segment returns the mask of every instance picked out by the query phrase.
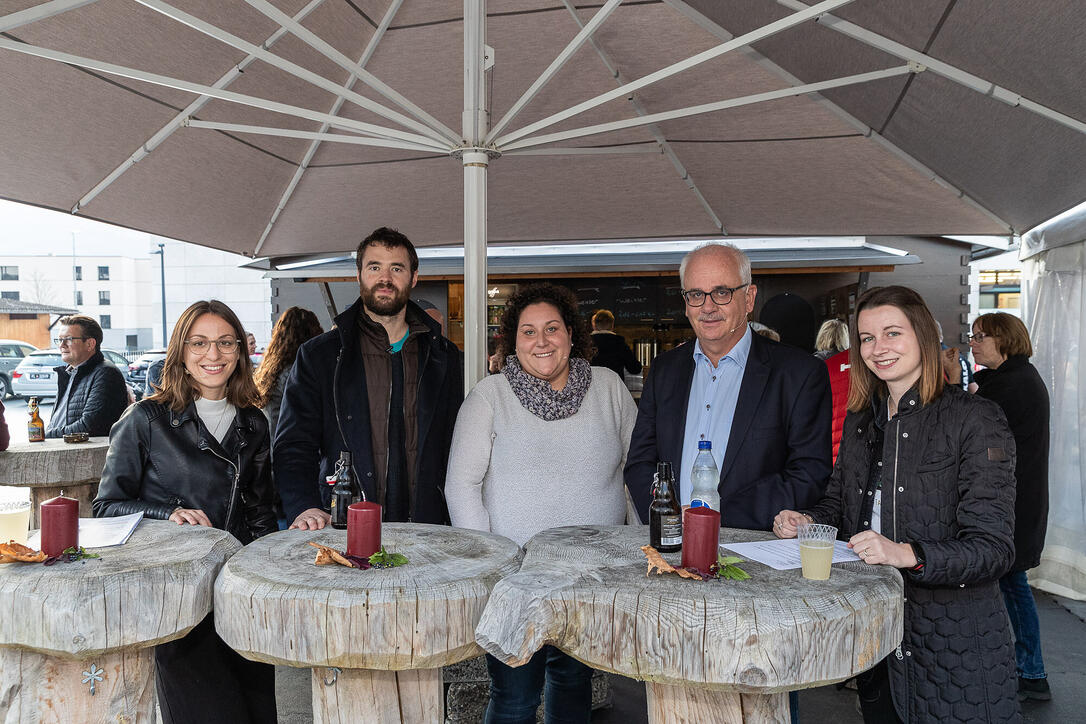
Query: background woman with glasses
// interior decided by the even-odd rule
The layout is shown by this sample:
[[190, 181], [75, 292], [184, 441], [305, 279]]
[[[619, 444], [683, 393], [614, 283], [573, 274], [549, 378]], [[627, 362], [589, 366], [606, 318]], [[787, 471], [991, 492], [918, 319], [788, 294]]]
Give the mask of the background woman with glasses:
[[[158, 392], [130, 407], [112, 429], [108, 453], [93, 511], [98, 518], [141, 512], [148, 517], [227, 530], [244, 544], [277, 529], [270, 476], [268, 422], [258, 407], [259, 397], [244, 344], [244, 330], [232, 309], [214, 300], [194, 303], [180, 315], [171, 336]], [[276, 722], [273, 666], [247, 661], [224, 644], [215, 632], [211, 613], [184, 638], [156, 647], [156, 686], [163, 722]]]
[[970, 346], [975, 362], [986, 367], [975, 374], [979, 395], [997, 403], [1005, 414], [1016, 443], [1015, 559], [1010, 571], [1000, 579], [1000, 586], [1015, 635], [1015, 648], [1020, 700], [1031, 699], [1047, 700], [1051, 698], [1042, 656], [1038, 616], [1032, 591], [1028, 583], [1026, 571], [1038, 565], [1044, 545], [1049, 505], [1048, 472], [1050, 421], [1049, 395], [1040, 375], [1029, 359], [1034, 352], [1025, 323], [1012, 315], [1000, 312], [981, 315], [973, 322]]

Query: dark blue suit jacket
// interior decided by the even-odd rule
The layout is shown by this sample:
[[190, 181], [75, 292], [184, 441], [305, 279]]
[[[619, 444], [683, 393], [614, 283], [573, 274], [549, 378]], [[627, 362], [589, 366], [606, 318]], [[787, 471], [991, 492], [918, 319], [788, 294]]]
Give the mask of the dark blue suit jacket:
[[[812, 355], [754, 334], [719, 481], [723, 526], [771, 531], [773, 517], [782, 509], [804, 509], [821, 500], [832, 468], [831, 447], [831, 395], [826, 365]], [[653, 475], [658, 460], [681, 464], [687, 409], [694, 368], [693, 343], [687, 343], [654, 358], [645, 384], [625, 468], [625, 480], [641, 519], [647, 521]]]

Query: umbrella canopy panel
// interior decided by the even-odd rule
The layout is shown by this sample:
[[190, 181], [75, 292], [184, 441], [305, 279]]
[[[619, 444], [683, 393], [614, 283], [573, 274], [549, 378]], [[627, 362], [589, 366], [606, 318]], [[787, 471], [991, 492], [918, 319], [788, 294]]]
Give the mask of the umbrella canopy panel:
[[[603, 13], [588, 42], [569, 48], [567, 60], [489, 141], [488, 240], [509, 242], [722, 235], [1004, 234], [1030, 227], [1086, 198], [1086, 102], [1080, 90], [1082, 17], [1072, 0], [1051, 0], [1041, 15], [1028, 3], [836, 1], [781, 32], [745, 35], [808, 8], [795, 0], [638, 0], [577, 5], [563, 0], [488, 0], [485, 43], [494, 49], [485, 83], [491, 126], [496, 125], [587, 23]], [[456, 244], [464, 237], [463, 168], [456, 158], [464, 107], [463, 0], [56, 0], [46, 3], [15, 0], [0, 4], [0, 132], [0, 196], [244, 254], [279, 255], [350, 250], [370, 228], [395, 225], [422, 246]], [[615, 93], [618, 88], [739, 36], [736, 48], [656, 82]], [[1007, 90], [983, 93], [933, 69], [941, 62]], [[613, 95], [574, 115], [569, 108], [612, 91]], [[1004, 103], [1006, 93], [1021, 95], [1041, 109]], [[704, 104], [718, 104], [709, 112], [657, 115]]]

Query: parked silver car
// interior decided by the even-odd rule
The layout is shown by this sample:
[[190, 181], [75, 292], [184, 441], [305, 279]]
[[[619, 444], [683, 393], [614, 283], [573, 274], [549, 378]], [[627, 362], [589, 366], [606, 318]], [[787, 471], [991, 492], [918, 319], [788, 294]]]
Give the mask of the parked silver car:
[[[57, 391], [57, 374], [53, 369], [63, 365], [59, 349], [54, 349], [34, 351], [27, 355], [12, 373], [12, 390], [15, 395], [24, 398], [34, 396], [45, 398], [55, 398]], [[102, 349], [105, 360], [118, 368], [127, 379], [129, 361], [121, 354], [112, 350]]]
[[23, 358], [37, 349], [33, 344], [18, 340], [0, 339], [0, 400], [6, 399], [12, 392], [12, 374]]

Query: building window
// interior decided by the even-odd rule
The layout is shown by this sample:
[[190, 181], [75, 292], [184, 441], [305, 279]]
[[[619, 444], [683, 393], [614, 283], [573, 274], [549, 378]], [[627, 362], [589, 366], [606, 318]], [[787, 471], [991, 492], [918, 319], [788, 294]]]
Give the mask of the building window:
[[0, 280], [9, 281], [15, 281], [19, 279], [19, 275], [18, 266], [0, 266]]
[[78, 281], [82, 280], [82, 266], [74, 266], [74, 280]]
[[104, 329], [111, 329], [111, 315], [100, 315], [100, 326]]
[[126, 335], [126, 350], [130, 352], [134, 351], [138, 349], [138, 335]]
[[1020, 305], [1021, 270], [984, 270], [979, 273], [979, 307], [983, 310], [1018, 309]]
[[0, 299], [19, 300], [20, 296], [19, 291], [4, 291], [0, 293]]
[[98, 280], [110, 280], [109, 268], [108, 266], [98, 266]]
[[83, 291], [75, 291], [75, 305], [78, 307], [83, 305]]
[[98, 303], [103, 306], [110, 305], [110, 291], [99, 291], [98, 296]]

